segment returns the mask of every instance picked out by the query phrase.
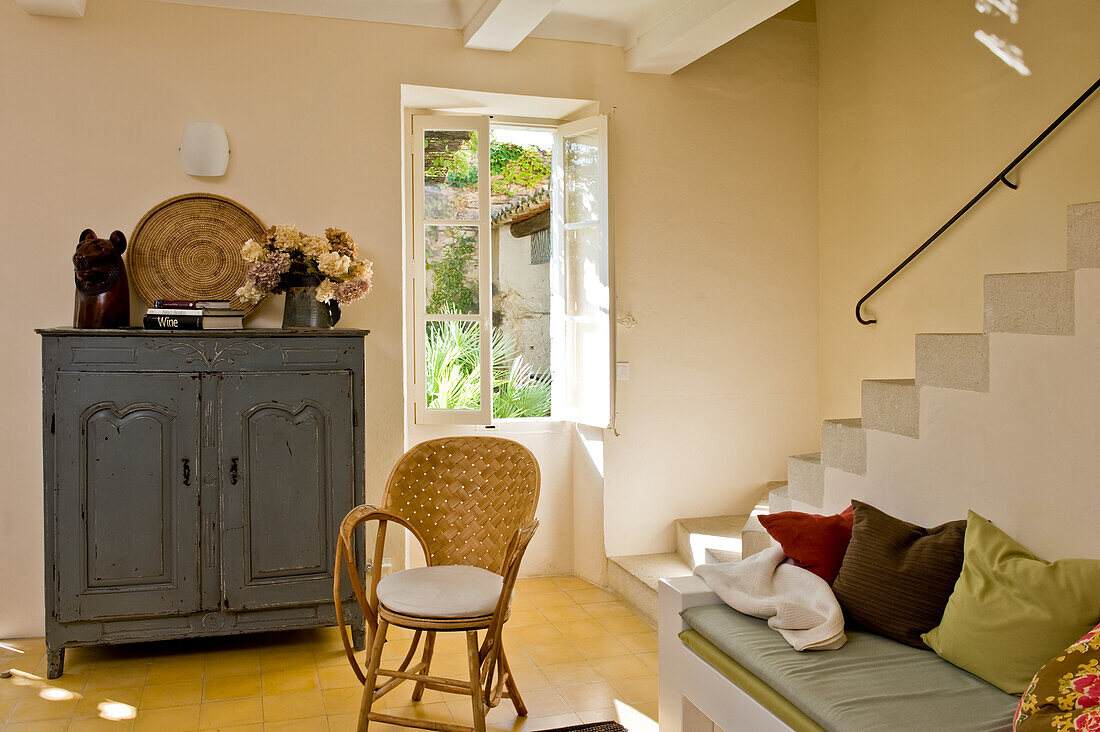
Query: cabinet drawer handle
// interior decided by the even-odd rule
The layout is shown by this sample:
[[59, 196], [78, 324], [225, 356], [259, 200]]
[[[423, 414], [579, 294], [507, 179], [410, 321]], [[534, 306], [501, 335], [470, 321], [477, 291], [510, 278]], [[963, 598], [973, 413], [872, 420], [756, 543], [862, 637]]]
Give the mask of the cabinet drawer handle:
[[236, 485], [238, 481], [238, 458], [234, 456], [231, 460], [230, 471], [230, 482], [232, 485]]
[[190, 478], [191, 474], [189, 458], [183, 458], [182, 462], [183, 474], [183, 485], [190, 486]]

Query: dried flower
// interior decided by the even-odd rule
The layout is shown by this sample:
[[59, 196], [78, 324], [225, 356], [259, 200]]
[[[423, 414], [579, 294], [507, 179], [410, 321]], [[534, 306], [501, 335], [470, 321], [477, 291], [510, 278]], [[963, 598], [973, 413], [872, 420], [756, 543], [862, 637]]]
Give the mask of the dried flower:
[[357, 246], [351, 236], [346, 232], [342, 230], [334, 228], [327, 228], [325, 231], [326, 238], [333, 250], [341, 254], [354, 258], [358, 256], [358, 251]]
[[241, 251], [242, 258], [246, 261], [251, 262], [258, 261], [266, 251], [264, 247], [252, 239], [248, 239], [243, 245]]
[[247, 279], [259, 289], [266, 292], [273, 290], [278, 287], [281, 281], [281, 275], [278, 264], [270, 261], [255, 262], [248, 267], [247, 274]]
[[352, 261], [348, 256], [339, 254], [335, 252], [328, 252], [317, 258], [317, 267], [322, 273], [334, 278], [339, 278], [347, 274]]
[[317, 301], [324, 303], [337, 298], [337, 285], [333, 280], [325, 278], [317, 287], [315, 295]]
[[302, 234], [294, 225], [276, 225], [269, 233], [273, 241], [275, 247], [283, 251], [295, 251], [301, 248], [302, 240]]
[[288, 253], [277, 251], [267, 253], [266, 261], [274, 266], [279, 273], [284, 274], [290, 271], [291, 263], [291, 258]]
[[242, 303], [249, 304], [258, 304], [263, 300], [265, 293], [250, 282], [247, 282], [235, 291], [235, 295]]
[[364, 279], [358, 278], [354, 278], [341, 283], [336, 286], [336, 299], [341, 304], [347, 304], [353, 302], [362, 298], [369, 293], [371, 287], [371, 283]]
[[370, 282], [373, 274], [372, 269], [372, 263], [368, 261], [357, 260], [352, 262], [349, 268], [348, 273], [349, 278], [359, 278], [364, 279]]
[[300, 248], [303, 254], [308, 257], [316, 260], [331, 250], [329, 243], [326, 238], [308, 235], [302, 235]]

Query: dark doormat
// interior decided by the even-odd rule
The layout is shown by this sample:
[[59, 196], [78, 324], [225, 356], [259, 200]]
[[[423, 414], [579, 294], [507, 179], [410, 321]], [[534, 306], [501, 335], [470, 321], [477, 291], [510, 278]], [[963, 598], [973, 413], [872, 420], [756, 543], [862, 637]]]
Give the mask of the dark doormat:
[[628, 729], [617, 722], [613, 721], [593, 723], [542, 730], [538, 732], [628, 732]]

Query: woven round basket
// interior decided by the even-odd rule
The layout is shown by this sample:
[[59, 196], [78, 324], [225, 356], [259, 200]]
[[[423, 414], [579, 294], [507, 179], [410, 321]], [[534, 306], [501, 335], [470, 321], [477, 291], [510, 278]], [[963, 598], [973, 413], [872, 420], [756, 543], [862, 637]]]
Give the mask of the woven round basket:
[[249, 239], [259, 239], [266, 233], [263, 223], [249, 210], [231, 199], [208, 193], [193, 193], [174, 197], [155, 206], [138, 222], [130, 239], [127, 257], [130, 280], [140, 298], [151, 307], [157, 299], [178, 300], [230, 300], [234, 308], [250, 311], [256, 306], [242, 303], [233, 294], [245, 281], [247, 266], [240, 253], [243, 243]]

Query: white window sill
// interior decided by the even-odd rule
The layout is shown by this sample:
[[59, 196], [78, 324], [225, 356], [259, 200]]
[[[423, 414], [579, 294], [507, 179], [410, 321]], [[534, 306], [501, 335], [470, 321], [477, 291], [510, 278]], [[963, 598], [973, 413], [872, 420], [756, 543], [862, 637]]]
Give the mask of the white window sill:
[[550, 418], [512, 418], [494, 420], [493, 424], [488, 426], [482, 425], [473, 427], [475, 431], [492, 433], [511, 434], [562, 433], [571, 431], [574, 425], [572, 422]]

